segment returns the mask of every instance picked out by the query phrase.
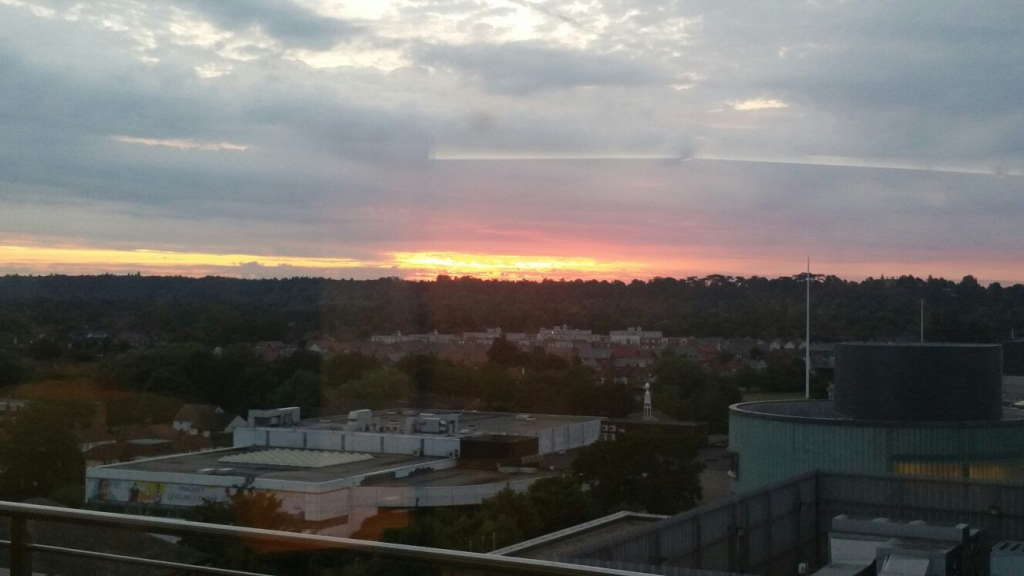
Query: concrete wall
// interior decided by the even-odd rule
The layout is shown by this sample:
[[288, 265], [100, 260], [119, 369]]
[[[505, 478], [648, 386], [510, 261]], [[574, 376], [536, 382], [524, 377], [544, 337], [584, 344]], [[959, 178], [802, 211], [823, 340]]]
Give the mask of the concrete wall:
[[600, 420], [592, 420], [593, 421], [574, 422], [542, 430], [538, 435], [539, 447], [539, 454], [546, 454], [579, 448], [596, 442], [600, 437]]

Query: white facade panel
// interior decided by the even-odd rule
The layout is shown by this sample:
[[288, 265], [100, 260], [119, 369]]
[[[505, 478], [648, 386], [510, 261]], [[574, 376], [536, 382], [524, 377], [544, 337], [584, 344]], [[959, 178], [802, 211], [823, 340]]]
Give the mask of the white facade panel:
[[384, 436], [384, 447], [383, 452], [393, 454], [419, 455], [421, 450], [421, 439], [416, 437], [396, 435]]
[[348, 433], [345, 438], [345, 449], [349, 451], [376, 453], [381, 453], [383, 446], [382, 435], [378, 434], [362, 433]]
[[292, 429], [272, 429], [267, 431], [269, 438], [269, 446], [287, 448], [303, 448], [305, 440], [305, 432], [300, 430]]
[[233, 447], [246, 447], [258, 445], [262, 445], [265, 435], [263, 431], [253, 428], [236, 428], [233, 432]]
[[538, 434], [538, 453], [542, 455], [554, 452], [554, 435], [552, 429], [543, 429]]
[[439, 437], [437, 438], [425, 438], [423, 444], [424, 451], [423, 456], [451, 457], [460, 451], [461, 441], [457, 438]]
[[309, 430], [306, 434], [306, 448], [320, 450], [343, 450], [344, 443], [343, 438], [344, 434], [338, 431], [324, 430]]

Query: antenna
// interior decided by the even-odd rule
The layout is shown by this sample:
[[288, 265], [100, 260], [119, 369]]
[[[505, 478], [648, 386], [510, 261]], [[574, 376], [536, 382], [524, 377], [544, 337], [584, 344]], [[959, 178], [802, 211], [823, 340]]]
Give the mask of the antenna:
[[810, 269], [810, 259], [808, 255], [807, 262], [806, 289], [806, 324], [805, 347], [805, 399], [810, 399], [810, 280], [811, 276]]

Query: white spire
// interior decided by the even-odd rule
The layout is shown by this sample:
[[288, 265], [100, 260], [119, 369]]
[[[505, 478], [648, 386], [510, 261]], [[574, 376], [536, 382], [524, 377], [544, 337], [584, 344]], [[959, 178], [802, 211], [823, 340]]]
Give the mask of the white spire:
[[645, 385], [644, 401], [643, 418], [645, 420], [653, 420], [652, 406], [652, 402], [650, 388], [650, 384], [648, 381]]

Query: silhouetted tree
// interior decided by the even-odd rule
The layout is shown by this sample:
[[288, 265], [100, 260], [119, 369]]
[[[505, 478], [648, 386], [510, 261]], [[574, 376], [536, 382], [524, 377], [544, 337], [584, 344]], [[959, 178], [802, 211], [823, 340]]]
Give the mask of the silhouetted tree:
[[[80, 491], [84, 481], [85, 462], [76, 438], [71, 431], [75, 421], [85, 417], [81, 414], [75, 414], [74, 406], [36, 401], [20, 412], [0, 430], [0, 499], [18, 501], [36, 497], [54, 497], [55, 493], [68, 494], [69, 487]], [[81, 502], [67, 502], [65, 498], [61, 498], [67, 505]]]

